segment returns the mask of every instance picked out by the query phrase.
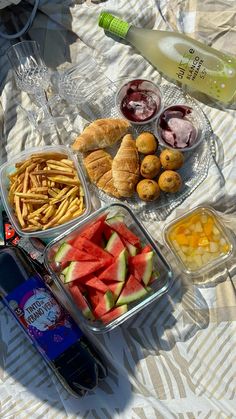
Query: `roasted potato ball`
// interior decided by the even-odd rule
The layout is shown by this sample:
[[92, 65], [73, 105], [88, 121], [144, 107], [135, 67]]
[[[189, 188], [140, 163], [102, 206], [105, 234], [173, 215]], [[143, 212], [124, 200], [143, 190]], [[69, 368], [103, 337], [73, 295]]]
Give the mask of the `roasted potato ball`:
[[152, 133], [148, 132], [142, 132], [136, 139], [136, 146], [139, 152], [146, 155], [149, 154], [154, 154], [157, 148], [158, 144], [158, 143], [155, 137]]
[[141, 176], [148, 179], [152, 179], [158, 175], [161, 169], [161, 163], [159, 157], [155, 155], [149, 155], [145, 156], [141, 164], [140, 169]]
[[165, 149], [161, 152], [160, 157], [160, 159], [162, 167], [166, 170], [176, 170], [181, 168], [184, 162], [184, 160], [183, 153], [177, 150]]
[[153, 201], [157, 199], [160, 195], [160, 189], [157, 182], [153, 180], [149, 179], [142, 179], [137, 185], [137, 192], [140, 199], [146, 201]]
[[158, 180], [158, 182], [159, 186], [162, 191], [170, 193], [174, 193], [180, 190], [182, 186], [182, 181], [181, 176], [177, 172], [169, 170], [165, 170], [160, 176]]

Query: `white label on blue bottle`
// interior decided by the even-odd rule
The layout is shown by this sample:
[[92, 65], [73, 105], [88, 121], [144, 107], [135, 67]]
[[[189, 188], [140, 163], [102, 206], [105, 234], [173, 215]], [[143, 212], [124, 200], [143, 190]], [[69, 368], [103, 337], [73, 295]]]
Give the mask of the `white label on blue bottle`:
[[61, 306], [53, 295], [48, 289], [40, 277], [32, 277], [18, 287], [5, 298], [5, 302], [40, 352], [47, 358], [51, 360], [55, 359], [82, 336], [82, 332], [66, 310]]

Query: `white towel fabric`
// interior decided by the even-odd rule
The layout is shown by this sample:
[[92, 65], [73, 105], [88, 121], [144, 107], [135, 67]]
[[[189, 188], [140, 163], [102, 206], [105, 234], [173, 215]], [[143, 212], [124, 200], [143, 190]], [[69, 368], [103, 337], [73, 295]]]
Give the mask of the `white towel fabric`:
[[[233, 260], [211, 278], [210, 284], [198, 286], [182, 277], [173, 262], [175, 280], [168, 294], [110, 333], [92, 338], [104, 352], [111, 364], [108, 377], [95, 391], [78, 400], [70, 396], [47, 368], [3, 306], [0, 311], [0, 401], [2, 418], [76, 418], [93, 419], [194, 418], [234, 417], [235, 411], [235, 322], [236, 318], [235, 279], [235, 264]], [[169, 29], [174, 26], [197, 37], [199, 21], [199, 2], [180, 0], [174, 2], [166, 0], [138, 0], [76, 1], [42, 0], [37, 17], [29, 33], [32, 38], [39, 41], [46, 63], [53, 68], [62, 68], [70, 63], [79, 62], [82, 51], [92, 56], [111, 80], [126, 76], [152, 77], [160, 80], [159, 74], [130, 46], [123, 42], [118, 43], [111, 37], [106, 36], [96, 23], [100, 10], [107, 10], [138, 26], [153, 29]], [[181, 213], [199, 204], [212, 205], [223, 217], [229, 227], [234, 228], [236, 183], [235, 155], [236, 151], [236, 125], [235, 110], [216, 108], [213, 103], [198, 101], [212, 126], [216, 150], [216, 158], [210, 157], [210, 165], [207, 177], [181, 205], [169, 214], [165, 221], [145, 221], [145, 226], [162, 247], [162, 229], [165, 224]], [[33, 131], [22, 108], [29, 109], [30, 104], [28, 95], [17, 90], [4, 53], [8, 45], [0, 38], [1, 55], [0, 60], [1, 106], [0, 111], [1, 161], [9, 160], [22, 149], [59, 141], [56, 137], [47, 137], [43, 139]], [[216, 1], [214, 6], [221, 5], [222, 1]]]

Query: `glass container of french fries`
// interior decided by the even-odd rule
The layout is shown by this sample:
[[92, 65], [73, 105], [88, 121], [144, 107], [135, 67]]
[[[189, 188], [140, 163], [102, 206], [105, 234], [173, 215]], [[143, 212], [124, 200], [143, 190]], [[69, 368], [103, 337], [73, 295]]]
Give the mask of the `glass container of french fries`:
[[18, 233], [23, 236], [37, 236], [43, 238], [55, 237], [88, 215], [91, 210], [91, 202], [90, 197], [84, 176], [76, 158], [70, 150], [64, 146], [45, 146], [40, 148], [32, 148], [19, 154], [13, 159], [2, 166], [0, 170], [0, 181], [1, 195], [4, 207], [13, 225]]

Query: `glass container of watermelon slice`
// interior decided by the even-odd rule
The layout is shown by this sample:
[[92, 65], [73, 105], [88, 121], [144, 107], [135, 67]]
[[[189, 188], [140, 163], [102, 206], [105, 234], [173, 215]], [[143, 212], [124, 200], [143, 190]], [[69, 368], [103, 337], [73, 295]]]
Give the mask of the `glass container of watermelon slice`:
[[48, 244], [45, 253], [45, 264], [49, 270], [63, 300], [78, 322], [83, 324], [86, 329], [96, 333], [103, 333], [111, 330], [159, 298], [168, 291], [172, 281], [172, 271], [152, 238], [127, 205], [114, 203], [98, 210]]

